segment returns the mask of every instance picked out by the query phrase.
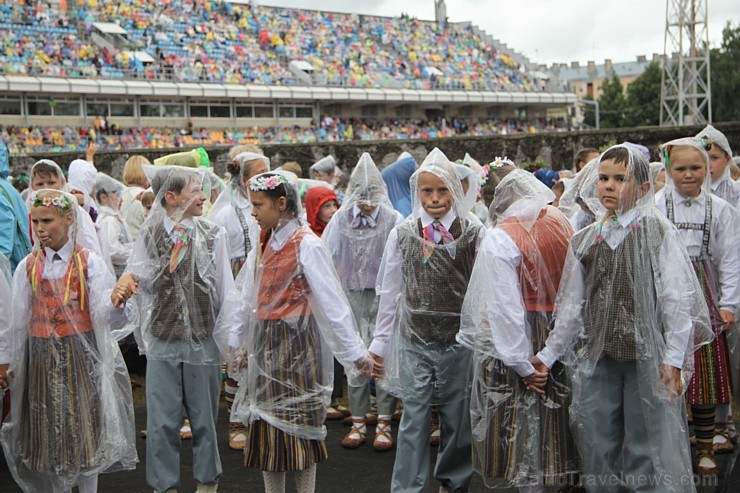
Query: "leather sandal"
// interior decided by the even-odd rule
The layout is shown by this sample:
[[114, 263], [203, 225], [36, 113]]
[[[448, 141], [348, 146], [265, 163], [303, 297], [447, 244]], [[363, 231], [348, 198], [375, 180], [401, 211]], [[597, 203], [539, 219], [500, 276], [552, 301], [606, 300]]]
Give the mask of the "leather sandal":
[[355, 449], [361, 446], [366, 440], [366, 433], [367, 431], [364, 420], [360, 419], [353, 422], [353, 426], [341, 442], [341, 446], [348, 449]]
[[247, 438], [246, 433], [246, 429], [241, 426], [230, 429], [229, 434], [229, 438], [228, 445], [230, 449], [235, 450], [244, 450]]
[[433, 424], [431, 433], [430, 438], [430, 445], [433, 446], [439, 446], [441, 434], [439, 424]]
[[[378, 420], [378, 414], [370, 412], [365, 414], [365, 421], [366, 425], [373, 426], [377, 424]], [[351, 415], [345, 417], [342, 421], [344, 425], [349, 426], [353, 425], [353, 419]]]
[[185, 419], [187, 420], [184, 420], [182, 426], [180, 430], [180, 439], [183, 440], [187, 440], [192, 439], [192, 431], [189, 420]]
[[391, 435], [391, 425], [389, 420], [379, 420], [376, 428], [374, 441], [373, 442], [373, 449], [378, 452], [384, 452], [392, 450], [394, 445], [393, 439]]
[[713, 452], [713, 444], [699, 443], [697, 445], [697, 452], [695, 464], [696, 474], [700, 476], [715, 476], [719, 474], [720, 469]]
[[327, 406], [326, 409], [326, 420], [337, 420], [342, 419], [344, 418], [344, 414], [342, 412], [331, 406]]
[[732, 441], [731, 431], [728, 424], [726, 423], [715, 430], [715, 433], [713, 441], [713, 449], [716, 454], [725, 454], [734, 452], [734, 445]]

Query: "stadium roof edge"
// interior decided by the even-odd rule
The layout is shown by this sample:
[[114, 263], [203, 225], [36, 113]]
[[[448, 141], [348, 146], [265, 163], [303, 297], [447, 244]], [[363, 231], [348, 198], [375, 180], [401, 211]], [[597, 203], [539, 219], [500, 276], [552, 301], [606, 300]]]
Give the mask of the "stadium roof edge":
[[120, 96], [131, 95], [165, 97], [190, 97], [215, 98], [305, 100], [363, 102], [414, 103], [428, 102], [454, 104], [495, 104], [499, 103], [534, 104], [570, 104], [578, 101], [575, 93], [459, 91], [414, 89], [349, 88], [300, 86], [238, 85], [222, 84], [169, 82], [136, 80], [89, 79], [77, 78], [12, 76], [0, 76], [0, 92], [9, 92], [64, 94], [70, 93], [107, 96]]

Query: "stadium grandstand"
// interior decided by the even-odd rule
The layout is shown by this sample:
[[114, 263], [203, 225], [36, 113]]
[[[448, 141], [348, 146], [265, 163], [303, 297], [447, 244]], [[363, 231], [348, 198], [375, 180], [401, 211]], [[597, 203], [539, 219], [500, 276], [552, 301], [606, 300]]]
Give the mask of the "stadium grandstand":
[[576, 95], [550, 84], [548, 75], [470, 23], [449, 23], [444, 19], [425, 21], [407, 16], [383, 17], [256, 5], [248, 1], [148, 0], [1, 0], [0, 5], [0, 136], [14, 154], [31, 150], [67, 150], [81, 148], [92, 138], [108, 148], [185, 146], [253, 141], [300, 142], [364, 139], [430, 137], [464, 134], [480, 135], [567, 129]]

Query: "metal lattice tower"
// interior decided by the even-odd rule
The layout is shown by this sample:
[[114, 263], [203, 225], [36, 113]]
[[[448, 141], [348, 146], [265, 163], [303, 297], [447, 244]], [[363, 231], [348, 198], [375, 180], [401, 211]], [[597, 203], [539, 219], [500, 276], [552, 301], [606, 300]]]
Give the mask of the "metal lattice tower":
[[674, 125], [704, 125], [712, 122], [709, 43], [708, 30], [707, 0], [667, 0], [663, 66], [662, 74], [660, 124], [665, 126]]

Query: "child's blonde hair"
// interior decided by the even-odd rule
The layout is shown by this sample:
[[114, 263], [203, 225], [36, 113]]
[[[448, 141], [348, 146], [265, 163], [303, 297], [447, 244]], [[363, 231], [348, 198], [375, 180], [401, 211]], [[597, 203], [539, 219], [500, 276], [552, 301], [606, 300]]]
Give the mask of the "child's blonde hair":
[[141, 155], [134, 155], [129, 158], [125, 164], [123, 174], [123, 181], [127, 186], [134, 185], [138, 185], [143, 187], [147, 185], [148, 180], [143, 170], [142, 165], [146, 165], [150, 164], [149, 160], [145, 157]]

